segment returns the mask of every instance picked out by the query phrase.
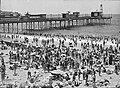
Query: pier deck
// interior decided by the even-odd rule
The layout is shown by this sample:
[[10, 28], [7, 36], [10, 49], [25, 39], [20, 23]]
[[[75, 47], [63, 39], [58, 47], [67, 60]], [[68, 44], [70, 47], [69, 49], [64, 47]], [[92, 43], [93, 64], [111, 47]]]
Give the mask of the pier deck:
[[65, 18], [39, 18], [31, 19], [13, 20], [0, 20], [0, 23], [1, 27], [0, 32], [7, 33], [23, 33], [28, 32], [30, 33], [31, 31], [38, 30], [36, 31], [42, 30], [54, 28], [59, 29], [57, 28], [62, 29], [78, 26], [85, 26], [91, 24], [96, 24], [101, 25], [101, 24], [105, 25], [106, 24], [110, 24], [111, 22], [112, 16], [95, 17], [87, 16], [81, 16], [83, 17]]

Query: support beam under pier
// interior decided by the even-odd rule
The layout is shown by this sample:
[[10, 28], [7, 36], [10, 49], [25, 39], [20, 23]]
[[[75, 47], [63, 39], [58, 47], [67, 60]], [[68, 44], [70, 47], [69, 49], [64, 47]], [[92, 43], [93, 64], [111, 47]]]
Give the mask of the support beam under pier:
[[3, 33], [5, 33], [5, 24], [3, 24]]

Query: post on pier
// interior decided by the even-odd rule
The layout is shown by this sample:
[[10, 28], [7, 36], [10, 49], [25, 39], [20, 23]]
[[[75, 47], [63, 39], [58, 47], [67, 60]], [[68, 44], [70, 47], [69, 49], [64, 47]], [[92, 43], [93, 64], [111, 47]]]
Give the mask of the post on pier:
[[32, 28], [32, 22], [27, 22], [29, 23], [28, 27], [29, 25], [28, 29], [28, 33], [30, 33], [30, 31]]
[[78, 20], [78, 27], [80, 24], [80, 20]]
[[40, 27], [39, 22], [38, 21], [38, 31]]
[[27, 21], [26, 23], [26, 32], [27, 30]]
[[66, 21], [64, 21], [64, 29], [66, 26]]
[[90, 19], [90, 24], [94, 24], [94, 23], [93, 19]]
[[78, 24], [78, 20], [76, 20], [76, 27]]
[[21, 23], [21, 34], [23, 31], [23, 23]]
[[105, 26], [105, 19], [103, 19], [103, 23]]
[[35, 22], [33, 22], [33, 30], [35, 30]]
[[98, 19], [96, 19], [96, 24], [98, 24]]
[[70, 25], [70, 20], [68, 20], [68, 24], [67, 26], [69, 29]]
[[82, 23], [83, 27], [85, 24], [85, 20], [83, 18], [83, 25]]
[[28, 30], [32, 29], [31, 28], [31, 24], [32, 23], [28, 22]]
[[92, 23], [92, 19], [90, 19], [90, 25]]
[[55, 29], [56, 27], [56, 20], [55, 22]]
[[98, 17], [99, 25], [101, 25], [101, 19], [99, 18]]
[[88, 26], [89, 22], [89, 19], [86, 19], [86, 23]]
[[86, 21], [82, 20], [79, 20], [79, 26], [86, 24], [84, 22]]
[[96, 23], [94, 18], [93, 21], [94, 25]]
[[60, 22], [60, 30], [61, 28], [61, 20]]
[[80, 20], [78, 18], [78, 26], [80, 26]]
[[[46, 30], [47, 28], [47, 21], [45, 21], [45, 25], [44, 23]], [[51, 25], [52, 25], [52, 24], [51, 23]]]
[[17, 35], [19, 33], [18, 24], [17, 22]]
[[42, 31], [43, 26], [43, 22], [40, 22], [40, 28]]
[[12, 34], [14, 31], [14, 23], [12, 23]]
[[10, 32], [9, 27], [9, 22], [8, 25], [8, 34]]
[[101, 19], [101, 24], [104, 24], [104, 19]]
[[50, 27], [51, 29], [52, 27], [52, 21], [49, 21]]
[[3, 24], [3, 33], [5, 33], [5, 24]]
[[27, 30], [30, 31], [32, 23], [31, 22], [27, 22]]
[[74, 25], [74, 21], [72, 19], [72, 28]]

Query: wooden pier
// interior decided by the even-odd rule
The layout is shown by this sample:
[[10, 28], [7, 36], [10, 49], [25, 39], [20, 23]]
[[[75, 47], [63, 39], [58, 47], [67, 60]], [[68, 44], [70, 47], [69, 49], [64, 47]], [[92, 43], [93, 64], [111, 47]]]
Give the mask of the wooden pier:
[[54, 28], [57, 29], [68, 29], [72, 27], [80, 26], [95, 25], [100, 25], [111, 24], [112, 15], [108, 15], [100, 17], [95, 17], [87, 16], [83, 15], [85, 16], [81, 16], [73, 18], [40, 18], [42, 19], [37, 18], [33, 20], [29, 19], [15, 20], [0, 20], [0, 26], [1, 24], [0, 30], [1, 32], [6, 33], [18, 33], [16, 34], [23, 33], [27, 33], [25, 32], [29, 33], [33, 31], [35, 31], [46, 30], [46, 29], [50, 30]]

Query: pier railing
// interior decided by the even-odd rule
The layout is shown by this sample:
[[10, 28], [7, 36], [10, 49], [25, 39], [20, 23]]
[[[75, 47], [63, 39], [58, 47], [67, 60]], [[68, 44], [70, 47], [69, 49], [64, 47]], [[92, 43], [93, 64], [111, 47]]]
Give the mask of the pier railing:
[[[62, 14], [48, 14], [47, 13], [46, 18], [62, 18]], [[91, 14], [79, 14], [78, 18], [79, 17], [91, 17]], [[112, 17], [112, 14], [102, 14], [102, 17]]]
[[[63, 15], [61, 14], [46, 14], [46, 17], [43, 18], [39, 18], [35, 16], [34, 19], [35, 20], [39, 20], [40, 19], [44, 20], [48, 19], [52, 20], [53, 19], [60, 20], [58, 19], [63, 19]], [[80, 14], [76, 17], [76, 15], [75, 17], [73, 13], [71, 16], [71, 13], [69, 17], [69, 15], [65, 17], [67, 18], [71, 18], [75, 19], [73, 18], [83, 17], [83, 18], [86, 17], [90, 18], [91, 16], [91, 14]], [[10, 22], [14, 21], [18, 21], [22, 19], [18, 18], [14, 17], [16, 18], [10, 17], [9, 18], [7, 17], [3, 18], [0, 18], [0, 22], [5, 21], [12, 21]], [[101, 19], [101, 17], [106, 18], [112, 18], [112, 14], [102, 14], [102, 16], [95, 17], [98, 18], [100, 17]], [[29, 18], [27, 18], [26, 21], [29, 21]], [[23, 20], [25, 20], [24, 18]], [[72, 15], [73, 15], [73, 16], [72, 17]]]
[[62, 18], [62, 14], [46, 14], [46, 18]]
[[[91, 14], [79, 14], [79, 17], [91, 17]], [[112, 17], [112, 14], [102, 14], [102, 17]]]
[[88, 14], [79, 14], [79, 17], [84, 17], [89, 16], [90, 17], [92, 15]]
[[38, 14], [36, 18], [36, 14], [35, 16], [33, 15], [32, 17], [34, 18], [30, 18], [26, 16], [23, 17], [25, 17], [24, 19], [20, 19], [18, 20], [17, 18], [15, 19], [16, 18], [12, 19], [8, 19], [8, 18], [5, 20], [0, 20], [1, 29], [0, 30], [2, 30], [2, 32], [7, 33], [18, 33], [23, 31], [27, 31], [27, 32], [39, 30], [50, 29], [54, 28], [63, 29], [69, 29], [70, 27], [90, 25], [100, 25], [111, 24], [111, 20], [112, 16], [111, 14], [102, 14], [102, 16], [91, 17], [91, 15], [89, 14], [81, 14], [78, 16], [72, 16], [70, 13], [70, 16], [63, 18], [62, 16], [64, 15], [60, 14], [48, 14], [48, 15], [44, 17], [38, 18], [39, 15]]
[[112, 17], [112, 14], [103, 14], [102, 17]]
[[4, 17], [6, 18], [0, 18], [0, 24], [15, 23], [30, 22], [37, 22], [52, 21], [62, 21], [66, 20], [67, 21], [72, 20], [76, 20], [83, 19], [81, 20], [95, 19], [111, 19], [112, 18], [112, 14], [103, 14], [100, 16], [91, 17], [91, 14], [79, 14], [78, 16], [74, 16], [74, 14], [70, 14], [70, 17], [69, 15], [64, 18], [63, 19], [63, 14], [46, 14], [45, 17], [40, 17], [39, 19], [37, 15], [37, 18], [35, 15], [33, 19], [32, 19], [29, 17], [23, 18], [25, 19], [18, 18], [14, 17], [16, 18], [11, 17], [13, 18], [9, 17], [11, 18], [6, 17], [8, 18]]

